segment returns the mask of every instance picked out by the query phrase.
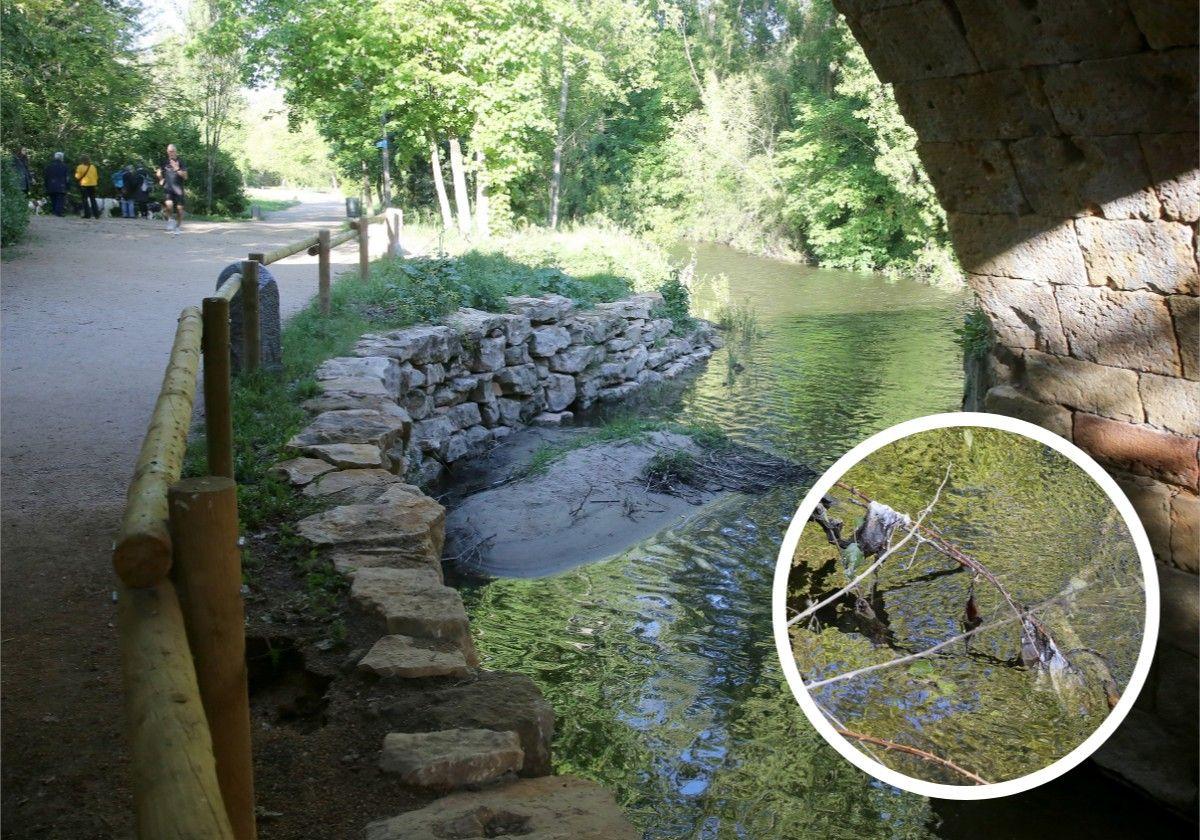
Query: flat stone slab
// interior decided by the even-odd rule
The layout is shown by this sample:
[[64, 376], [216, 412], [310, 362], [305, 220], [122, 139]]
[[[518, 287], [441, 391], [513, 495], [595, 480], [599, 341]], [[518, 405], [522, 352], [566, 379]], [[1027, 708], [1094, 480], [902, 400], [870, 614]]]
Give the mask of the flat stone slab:
[[409, 553], [383, 548], [365, 548], [361, 550], [336, 550], [331, 553], [330, 558], [336, 570], [345, 577], [352, 577], [360, 570], [366, 568], [377, 568], [422, 569], [434, 571], [439, 581], [443, 581], [442, 564], [429, 556], [413, 557]]
[[303, 451], [330, 464], [339, 469], [372, 468], [380, 468], [390, 463], [379, 447], [368, 444], [355, 444], [338, 443], [304, 446]]
[[370, 377], [378, 380], [393, 397], [399, 394], [401, 378], [400, 364], [396, 359], [382, 356], [368, 357], [336, 357], [328, 359], [319, 366], [316, 372], [316, 378], [321, 381], [347, 378]]
[[440, 561], [444, 538], [445, 508], [423, 494], [411, 492], [411, 485], [395, 484], [383, 493], [376, 502], [338, 506], [303, 519], [297, 525], [297, 531], [302, 537], [319, 546], [338, 547], [368, 546], [391, 549], [413, 559], [426, 559], [433, 562]]
[[538, 688], [528, 676], [519, 673], [480, 670], [469, 680], [444, 687], [416, 692], [398, 692], [380, 707], [381, 716], [397, 730], [430, 731], [459, 727], [517, 732], [525, 756], [520, 775], [528, 777], [544, 776], [552, 772], [550, 747], [555, 725], [555, 713]]
[[372, 469], [349, 469], [324, 474], [304, 488], [303, 495], [316, 498], [325, 498], [344, 504], [375, 502], [390, 485], [403, 482], [399, 477], [384, 469], [374, 468]]
[[358, 663], [358, 670], [384, 678], [409, 679], [431, 677], [467, 677], [471, 672], [462, 652], [445, 644], [398, 634], [381, 637]]
[[398, 440], [406, 438], [412, 421], [397, 407], [398, 412], [384, 412], [371, 409], [351, 409], [326, 411], [316, 416], [307, 427], [292, 438], [287, 445], [291, 449], [302, 450], [310, 446], [341, 443], [358, 444], [371, 444], [382, 450], [386, 450]]
[[448, 791], [467, 786], [491, 782], [519, 769], [523, 762], [523, 753], [516, 733], [481, 729], [451, 729], [424, 733], [389, 733], [385, 738], [379, 766], [383, 772], [398, 775], [404, 784], [434, 791]]
[[294, 486], [301, 487], [309, 484], [320, 476], [336, 469], [333, 465], [323, 460], [307, 457], [300, 457], [277, 463], [270, 468], [270, 473], [276, 477], [289, 482]]
[[470, 633], [468, 617], [460, 595], [455, 589], [442, 585], [435, 572], [427, 569], [403, 569], [376, 567], [360, 569], [352, 578], [351, 598], [368, 612], [382, 619], [387, 633], [451, 642], [460, 648], [468, 664], [477, 665], [478, 659]]
[[451, 838], [473, 838], [523, 836], [549, 840], [636, 840], [642, 835], [624, 816], [611, 793], [596, 783], [571, 776], [555, 776], [521, 780], [482, 791], [455, 793], [437, 800], [424, 808], [368, 824], [366, 834], [367, 840], [444, 840]]

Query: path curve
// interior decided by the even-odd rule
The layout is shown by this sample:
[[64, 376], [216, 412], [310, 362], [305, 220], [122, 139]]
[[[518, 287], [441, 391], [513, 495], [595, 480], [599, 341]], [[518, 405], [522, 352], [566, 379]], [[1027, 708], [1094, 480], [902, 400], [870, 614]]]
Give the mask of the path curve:
[[[123, 728], [110, 551], [130, 475], [161, 380], [179, 311], [210, 293], [220, 268], [252, 251], [267, 251], [345, 220], [341, 197], [299, 193], [302, 203], [255, 223], [188, 223], [182, 236], [167, 235], [158, 221], [34, 217], [26, 242], [10, 250], [0, 268], [0, 423], [0, 498], [0, 574], [3, 715], [3, 804], [0, 830], [6, 838], [106, 838], [130, 834], [132, 820]], [[274, 264], [284, 316], [304, 306], [316, 289], [316, 259], [302, 255]], [[355, 243], [334, 252], [334, 271], [357, 263]], [[376, 254], [385, 239], [372, 228]]]

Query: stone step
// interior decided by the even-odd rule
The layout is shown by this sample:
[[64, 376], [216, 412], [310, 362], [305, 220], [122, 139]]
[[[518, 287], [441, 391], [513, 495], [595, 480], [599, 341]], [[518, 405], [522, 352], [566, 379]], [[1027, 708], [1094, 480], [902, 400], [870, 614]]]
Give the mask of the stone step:
[[338, 506], [306, 518], [297, 524], [297, 531], [304, 538], [321, 547], [349, 549], [358, 547], [387, 548], [416, 560], [440, 561], [444, 538], [445, 510], [440, 504], [422, 494], [410, 485], [393, 484], [375, 502]]
[[518, 770], [523, 764], [523, 753], [517, 734], [483, 729], [465, 729], [457, 728], [423, 733], [393, 733], [386, 735], [380, 760], [380, 768], [383, 772], [398, 775], [404, 784], [428, 790], [443, 792], [494, 781]]
[[479, 670], [468, 680], [418, 692], [398, 692], [379, 706], [380, 717], [398, 731], [413, 730], [413, 722], [420, 722], [420, 728], [435, 730], [462, 727], [516, 732], [525, 755], [520, 775], [529, 777], [544, 776], [551, 772], [551, 745], [555, 724], [554, 711], [530, 678], [524, 674]]
[[432, 677], [467, 677], [472, 673], [462, 652], [448, 643], [396, 634], [380, 638], [358, 664], [358, 670], [386, 679], [391, 678], [408, 679]]
[[468, 617], [460, 595], [455, 589], [442, 585], [435, 572], [425, 569], [402, 569], [375, 567], [359, 569], [352, 578], [351, 598], [369, 613], [382, 620], [387, 633], [451, 642], [461, 650], [468, 664], [478, 665], [478, 658], [470, 633]]
[[426, 554], [416, 557], [407, 552], [393, 550], [386, 548], [368, 548], [359, 549], [335, 550], [327, 554], [336, 571], [350, 579], [362, 568], [373, 568], [424, 569], [434, 572], [439, 582], [444, 582], [441, 562], [434, 560]]
[[[347, 469], [324, 474], [304, 487], [302, 492], [305, 496], [324, 499], [339, 504], [354, 504], [374, 502], [393, 484], [404, 483], [400, 477], [384, 469]], [[419, 492], [419, 488], [410, 486], [413, 492]]]
[[308, 485], [319, 477], [338, 468], [326, 461], [308, 457], [300, 457], [277, 463], [270, 468], [270, 474], [295, 486], [300, 487]]
[[522, 836], [576, 840], [636, 840], [642, 836], [623, 814], [610, 793], [596, 783], [570, 776], [557, 776], [521, 780], [476, 792], [459, 792], [439, 799], [424, 808], [367, 825], [366, 840], [441, 840], [445, 838], [472, 838]]
[[313, 418], [307, 426], [288, 441], [287, 448], [303, 451], [306, 447], [335, 443], [372, 444], [384, 450], [392, 446], [396, 441], [407, 437], [411, 422], [405, 413], [397, 407], [397, 411], [388, 413], [369, 409], [349, 409], [325, 411]]

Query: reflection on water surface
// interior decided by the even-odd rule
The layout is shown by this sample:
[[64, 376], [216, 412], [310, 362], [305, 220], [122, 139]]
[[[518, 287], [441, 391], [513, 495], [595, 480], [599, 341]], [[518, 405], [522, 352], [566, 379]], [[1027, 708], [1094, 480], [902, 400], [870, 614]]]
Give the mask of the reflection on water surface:
[[[554, 745], [557, 770], [598, 780], [608, 786], [650, 837], [924, 838], [941, 820], [926, 801], [876, 783], [841, 759], [811, 730], [783, 681], [772, 640], [769, 595], [779, 541], [806, 488], [793, 486], [757, 498], [727, 497], [676, 530], [668, 530], [616, 557], [549, 578], [495, 581], [465, 592], [480, 653], [488, 667], [526, 672], [536, 680], [560, 716]], [[883, 277], [814, 269], [704, 245], [696, 250], [702, 282], [693, 299], [699, 315], [714, 317], [721, 306], [749, 302], [765, 335], [718, 352], [677, 404], [659, 410], [717, 422], [737, 439], [822, 468], [874, 432], [914, 416], [958, 409], [963, 385], [954, 336], [967, 296]], [[980, 837], [961, 808], [946, 820], [966, 833], [937, 829], [944, 836]]]

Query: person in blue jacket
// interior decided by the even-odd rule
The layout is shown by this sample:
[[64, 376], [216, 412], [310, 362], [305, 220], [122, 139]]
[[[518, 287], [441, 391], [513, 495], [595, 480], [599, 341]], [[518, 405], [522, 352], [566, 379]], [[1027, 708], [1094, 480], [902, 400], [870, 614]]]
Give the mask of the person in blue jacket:
[[70, 171], [64, 161], [64, 153], [60, 151], [54, 153], [53, 160], [46, 166], [43, 174], [45, 191], [50, 198], [54, 215], [61, 217], [65, 215], [65, 203], [70, 177]]

